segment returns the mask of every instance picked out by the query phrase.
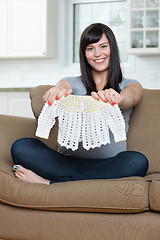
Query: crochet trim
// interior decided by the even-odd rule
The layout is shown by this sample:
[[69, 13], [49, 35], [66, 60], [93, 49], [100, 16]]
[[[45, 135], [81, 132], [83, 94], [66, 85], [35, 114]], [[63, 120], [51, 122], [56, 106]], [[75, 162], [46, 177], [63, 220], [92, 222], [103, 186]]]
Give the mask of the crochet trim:
[[63, 146], [74, 151], [78, 149], [79, 142], [82, 142], [83, 147], [87, 150], [91, 148], [99, 147], [104, 144], [110, 143], [109, 129], [113, 134], [115, 142], [123, 141], [126, 140], [125, 125], [124, 119], [122, 114], [118, 105], [111, 106], [109, 103], [105, 103], [101, 100], [97, 101], [90, 96], [84, 96], [70, 95], [62, 98], [57, 101], [55, 100], [51, 107], [46, 102], [39, 116], [38, 121], [38, 126], [36, 132], [36, 136], [48, 139], [49, 135], [51, 129], [55, 123], [55, 118], [58, 117], [59, 124], [58, 135], [58, 143]]

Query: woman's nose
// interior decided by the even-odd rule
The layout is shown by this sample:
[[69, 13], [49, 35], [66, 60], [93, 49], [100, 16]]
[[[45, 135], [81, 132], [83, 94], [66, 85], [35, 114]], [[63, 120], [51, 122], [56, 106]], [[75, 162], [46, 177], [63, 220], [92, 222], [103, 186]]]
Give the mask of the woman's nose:
[[95, 51], [95, 56], [100, 56], [101, 54], [101, 50], [98, 48], [96, 48]]

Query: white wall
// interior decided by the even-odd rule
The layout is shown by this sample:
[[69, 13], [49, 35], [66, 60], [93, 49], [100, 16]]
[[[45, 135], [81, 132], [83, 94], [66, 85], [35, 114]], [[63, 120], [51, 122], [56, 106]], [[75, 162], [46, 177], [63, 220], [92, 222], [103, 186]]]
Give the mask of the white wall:
[[[64, 52], [67, 44], [61, 44], [63, 35], [62, 32], [68, 32], [63, 23], [66, 21], [65, 17], [65, 7], [63, 7], [68, 1], [57, 0], [57, 9], [59, 3], [59, 8], [55, 17], [57, 19], [56, 23], [58, 27], [58, 32], [56, 31], [55, 37], [59, 37], [58, 41], [60, 45], [57, 48], [60, 54], [61, 63], [59, 63], [58, 59], [5, 59], [7, 60], [0, 59], [0, 88], [27, 87], [33, 87], [42, 84], [49, 84], [54, 85], [57, 81], [66, 76], [79, 75], [79, 66], [62, 69], [61, 65], [64, 60]], [[129, 68], [123, 67], [124, 76], [136, 79], [140, 81], [144, 88], [160, 88], [160, 55], [158, 56], [154, 56], [142, 57], [132, 56], [131, 59]], [[58, 14], [60, 15], [58, 18]]]
[[144, 88], [155, 89], [159, 89], [160, 87], [160, 56], [154, 56], [140, 57], [134, 56], [133, 59], [133, 68], [131, 72], [129, 73], [126, 72], [126, 76], [129, 77], [139, 80]]
[[[49, 84], [54, 85], [57, 81], [66, 76], [71, 76], [79, 74], [79, 69], [78, 67], [67, 69], [63, 69], [59, 67], [58, 59], [29, 59], [27, 60], [0, 60], [0, 88], [17, 87], [32, 87], [43, 84]], [[129, 69], [123, 68], [124, 76], [136, 79], [140, 81], [144, 88], [149, 88], [153, 89], [153, 88], [157, 89], [160, 88], [160, 56], [155, 56], [141, 57], [133, 56], [132, 59], [131, 65]]]
[[20, 60], [0, 60], [0, 88], [13, 87], [33, 87], [42, 84], [52, 84], [56, 83], [59, 79], [57, 59], [25, 59], [26, 60], [22, 59]]

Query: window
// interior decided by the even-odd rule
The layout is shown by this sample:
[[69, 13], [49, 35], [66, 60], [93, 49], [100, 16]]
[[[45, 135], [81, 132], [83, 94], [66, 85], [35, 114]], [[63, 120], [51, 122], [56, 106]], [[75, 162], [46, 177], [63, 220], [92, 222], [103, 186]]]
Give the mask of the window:
[[79, 47], [80, 37], [84, 29], [89, 25], [95, 22], [99, 22], [103, 23], [107, 25], [111, 28], [115, 35], [118, 45], [120, 54], [122, 70], [126, 72], [134, 72], [135, 60], [134, 55], [127, 55], [127, 0], [64, 0], [58, 0], [59, 4], [59, 60], [60, 66], [61, 71], [66, 72], [70, 74], [77, 74], [80, 72], [79, 65]]
[[127, 14], [127, 5], [125, 0], [121, 1], [115, 0], [111, 0], [113, 1], [98, 1], [90, 3], [85, 1], [86, 2], [78, 1], [80, 2], [75, 4], [73, 0], [73, 62], [75, 63], [79, 62], [79, 43], [81, 34], [86, 27], [91, 24], [94, 23], [98, 22], [103, 23], [107, 25], [111, 28], [115, 35], [118, 44], [120, 55], [121, 61], [126, 63], [127, 59], [126, 46], [127, 32], [127, 28], [126, 24]]

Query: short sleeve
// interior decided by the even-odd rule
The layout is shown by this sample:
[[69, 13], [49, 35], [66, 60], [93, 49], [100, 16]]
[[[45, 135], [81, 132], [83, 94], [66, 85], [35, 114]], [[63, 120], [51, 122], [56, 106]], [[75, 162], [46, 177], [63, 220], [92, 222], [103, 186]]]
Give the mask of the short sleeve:
[[76, 77], [66, 77], [60, 80], [66, 80], [71, 86], [73, 90], [75, 88], [76, 80], [77, 80]]
[[61, 80], [66, 80], [71, 86], [72, 88], [72, 92], [73, 90], [72, 94], [77, 95], [84, 95], [86, 94], [86, 90], [84, 85], [81, 80], [81, 77], [80, 76], [76, 77], [66, 77]]
[[127, 85], [131, 84], [132, 83], [137, 83], [141, 85], [139, 82], [139, 81], [133, 79], [129, 79], [123, 78], [119, 85], [121, 90], [122, 90], [127, 87]]

